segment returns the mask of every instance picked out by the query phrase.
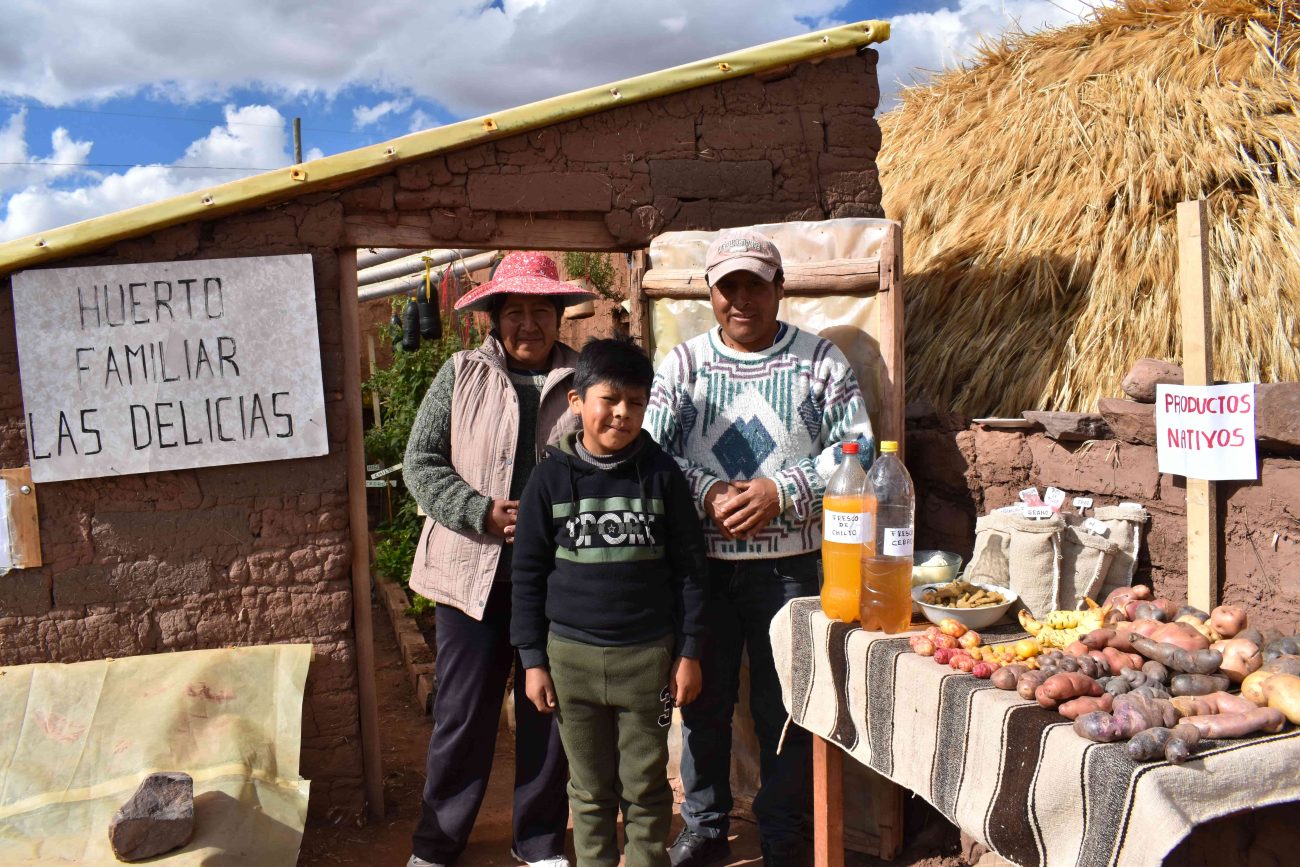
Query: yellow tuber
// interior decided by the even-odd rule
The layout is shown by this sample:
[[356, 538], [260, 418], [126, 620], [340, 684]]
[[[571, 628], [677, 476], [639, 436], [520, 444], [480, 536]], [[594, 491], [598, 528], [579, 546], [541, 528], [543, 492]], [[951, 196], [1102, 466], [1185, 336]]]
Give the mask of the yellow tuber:
[[1284, 674], [1275, 674], [1263, 683], [1262, 690], [1267, 700], [1267, 707], [1280, 711], [1292, 724], [1300, 724], [1300, 677]]

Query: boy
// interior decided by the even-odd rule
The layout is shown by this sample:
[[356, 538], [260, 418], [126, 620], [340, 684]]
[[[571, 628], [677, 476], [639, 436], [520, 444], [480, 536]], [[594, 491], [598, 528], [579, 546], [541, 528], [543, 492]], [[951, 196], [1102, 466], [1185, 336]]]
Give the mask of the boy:
[[700, 692], [699, 644], [703, 631], [705, 541], [688, 485], [678, 466], [641, 428], [653, 378], [651, 363], [636, 346], [617, 340], [593, 340], [580, 352], [569, 397], [571, 411], [582, 419], [582, 431], [565, 435], [536, 468], [520, 499], [515, 540], [511, 636], [526, 670], [526, 695], [542, 713], [555, 712], [570, 767], [569, 795], [579, 867], [615, 867], [619, 862], [615, 827], [620, 804], [624, 812], [627, 867], [667, 867], [666, 849], [673, 799], [667, 780], [667, 730], [673, 705], [688, 705]]

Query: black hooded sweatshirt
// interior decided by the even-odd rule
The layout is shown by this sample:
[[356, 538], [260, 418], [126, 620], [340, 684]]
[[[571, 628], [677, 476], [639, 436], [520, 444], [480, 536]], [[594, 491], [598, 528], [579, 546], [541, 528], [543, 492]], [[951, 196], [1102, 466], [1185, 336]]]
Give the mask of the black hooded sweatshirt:
[[532, 473], [519, 502], [514, 546], [511, 638], [526, 669], [546, 665], [547, 633], [596, 646], [631, 646], [675, 636], [675, 655], [697, 658], [703, 630], [707, 575], [706, 544], [701, 523], [684, 476], [675, 462], [642, 430], [635, 455], [609, 471], [585, 461], [575, 451], [576, 432], [565, 435], [558, 446], [550, 446]]

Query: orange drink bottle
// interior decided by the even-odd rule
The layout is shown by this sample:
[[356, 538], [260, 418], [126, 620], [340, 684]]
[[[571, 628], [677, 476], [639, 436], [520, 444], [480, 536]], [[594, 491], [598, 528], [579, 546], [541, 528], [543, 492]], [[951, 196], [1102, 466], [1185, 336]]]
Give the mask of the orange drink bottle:
[[862, 546], [860, 616], [863, 629], [894, 634], [907, 630], [911, 620], [911, 586], [914, 522], [914, 491], [910, 476], [897, 454], [898, 444], [890, 440], [881, 443], [881, 456], [872, 466], [868, 479], [875, 496], [874, 547]]
[[870, 520], [870, 513], [864, 513], [864, 504], [869, 490], [866, 475], [858, 458], [859, 446], [858, 442], [849, 442], [842, 445], [843, 459], [829, 480], [823, 500], [823, 522], [821, 607], [828, 618], [848, 623], [856, 622], [859, 616], [861, 580], [862, 547], [864, 520]]

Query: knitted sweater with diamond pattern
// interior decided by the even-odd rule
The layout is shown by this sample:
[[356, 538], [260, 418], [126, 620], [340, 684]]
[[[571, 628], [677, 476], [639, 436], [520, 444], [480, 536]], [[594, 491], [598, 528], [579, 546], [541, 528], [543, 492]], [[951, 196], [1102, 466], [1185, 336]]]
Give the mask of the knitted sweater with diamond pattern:
[[678, 346], [660, 363], [643, 426], [682, 467], [701, 515], [704, 495], [715, 482], [769, 477], [777, 483], [781, 512], [752, 540], [726, 540], [708, 520], [704, 522], [710, 557], [727, 560], [791, 556], [821, 548], [821, 502], [826, 482], [835, 467], [840, 442], [858, 440], [863, 454], [874, 454], [874, 439], [860, 387], [845, 357], [831, 342], [788, 324], [770, 348], [749, 354], [725, 346], [718, 326]]

